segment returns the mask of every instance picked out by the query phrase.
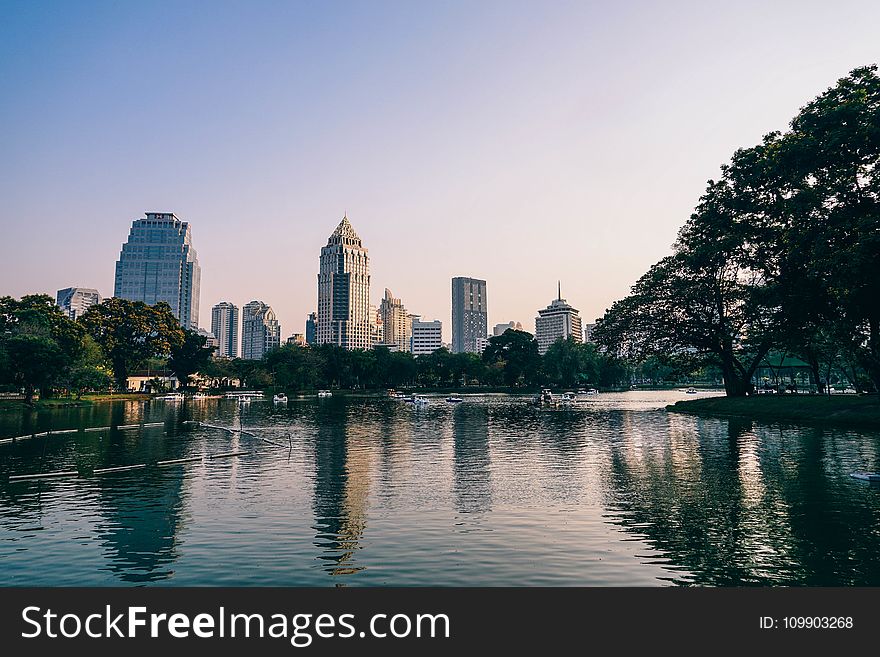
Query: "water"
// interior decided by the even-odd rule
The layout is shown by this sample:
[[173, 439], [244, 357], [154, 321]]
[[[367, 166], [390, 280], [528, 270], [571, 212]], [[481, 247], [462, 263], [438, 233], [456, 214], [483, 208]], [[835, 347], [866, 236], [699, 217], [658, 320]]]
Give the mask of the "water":
[[[668, 414], [662, 407], [685, 396], [676, 391], [609, 394], [583, 400], [575, 409], [540, 409], [526, 405], [525, 398], [500, 395], [472, 397], [455, 406], [435, 397], [423, 410], [395, 400], [358, 398], [292, 399], [285, 408], [257, 402], [243, 409], [224, 399], [179, 404], [122, 402], [28, 414], [0, 412], [0, 438], [38, 431], [163, 421], [159, 427], [53, 435], [0, 446], [0, 585], [806, 585], [880, 585], [880, 488], [848, 477], [854, 470], [880, 470], [880, 433], [773, 425]], [[64, 479], [10, 482], [7, 475], [144, 463], [227, 451], [233, 448], [256, 451], [235, 458]], [[248, 436], [181, 424], [188, 419], [244, 428], [284, 445], [279, 447]]]

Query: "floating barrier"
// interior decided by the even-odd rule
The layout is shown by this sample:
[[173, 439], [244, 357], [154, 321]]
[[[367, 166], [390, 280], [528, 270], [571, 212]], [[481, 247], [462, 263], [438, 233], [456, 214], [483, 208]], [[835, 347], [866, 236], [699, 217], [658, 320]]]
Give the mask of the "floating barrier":
[[109, 430], [112, 428], [110, 427], [95, 427], [91, 428], [85, 428], [84, 431], [87, 432], [93, 432]]
[[97, 469], [93, 470], [93, 474], [101, 474], [133, 470], [144, 469], [147, 467], [147, 464], [139, 464], [135, 465], [119, 466]]
[[50, 478], [59, 477], [76, 476], [80, 473], [74, 470], [70, 471], [60, 471], [45, 473], [18, 475], [12, 475], [9, 477], [9, 481], [29, 480], [33, 479]]
[[80, 431], [80, 429], [70, 429], [66, 430], [62, 430], [48, 432], [52, 435], [59, 434], [76, 433]]
[[169, 465], [185, 463], [189, 462], [202, 461], [204, 457], [198, 456], [200, 457], [192, 457], [175, 459], [162, 461], [159, 461], [155, 464], [158, 466], [165, 466]]
[[209, 459], [217, 459], [245, 455], [251, 453], [248, 451], [229, 451], [231, 452], [218, 453], [206, 456]]
[[860, 480], [872, 482], [876, 482], [880, 483], [880, 473], [872, 472], [857, 472], [849, 474], [851, 477]]

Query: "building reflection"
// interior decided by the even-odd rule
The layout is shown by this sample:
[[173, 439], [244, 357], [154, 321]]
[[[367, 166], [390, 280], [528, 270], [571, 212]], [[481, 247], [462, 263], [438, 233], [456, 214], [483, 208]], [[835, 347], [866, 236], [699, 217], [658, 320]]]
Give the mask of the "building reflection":
[[659, 551], [678, 582], [705, 585], [842, 585], [877, 585], [880, 581], [880, 567], [875, 557], [880, 531], [880, 519], [872, 515], [871, 505], [858, 504], [852, 497], [863, 491], [845, 475], [858, 449], [822, 430], [802, 428], [772, 429], [744, 420], [717, 420], [672, 416], [668, 439], [657, 435], [653, 445], [626, 441], [612, 445], [607, 505], [613, 522]]
[[[125, 582], [136, 583], [154, 582], [171, 577], [174, 571], [169, 567], [177, 558], [177, 536], [181, 527], [182, 510], [185, 504], [184, 487], [186, 468], [170, 467], [108, 474], [97, 480], [100, 515], [97, 532], [104, 545], [104, 554], [108, 562], [107, 568]], [[168, 440], [144, 438], [137, 432], [113, 431], [108, 436], [103, 461], [123, 464], [152, 463], [186, 456], [186, 442], [181, 440]]]
[[373, 466], [373, 453], [369, 432], [361, 425], [357, 407], [341, 410], [332, 402], [321, 406], [316, 415], [317, 431], [313, 447], [315, 468], [314, 484], [315, 544], [319, 549], [318, 558], [326, 562], [325, 570], [335, 576], [352, 575], [366, 568], [357, 563], [357, 553], [365, 530]]
[[479, 513], [491, 510], [491, 480], [489, 446], [489, 409], [484, 405], [458, 404], [453, 412], [453, 487], [456, 509], [461, 513]]

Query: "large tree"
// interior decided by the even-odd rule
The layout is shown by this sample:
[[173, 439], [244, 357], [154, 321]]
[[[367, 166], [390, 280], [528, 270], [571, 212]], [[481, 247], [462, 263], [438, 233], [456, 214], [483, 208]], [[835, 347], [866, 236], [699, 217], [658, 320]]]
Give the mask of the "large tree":
[[506, 386], [513, 387], [520, 385], [532, 386], [536, 384], [539, 378], [541, 366], [541, 359], [538, 349], [538, 344], [533, 335], [527, 332], [508, 329], [501, 335], [490, 338], [489, 343], [483, 353], [483, 361], [490, 366], [498, 366], [502, 368], [502, 377]]
[[129, 374], [141, 367], [151, 357], [169, 357], [173, 350], [181, 347], [185, 340], [185, 333], [168, 305], [160, 302], [153, 307], [138, 301], [131, 301], [114, 297], [92, 307], [79, 320], [101, 348], [111, 365], [117, 387], [122, 390], [126, 389]]
[[184, 330], [183, 341], [171, 343], [170, 356], [168, 363], [170, 369], [176, 376], [182, 386], [188, 387], [192, 375], [205, 369], [211, 361], [214, 348], [207, 346], [207, 338], [194, 331]]

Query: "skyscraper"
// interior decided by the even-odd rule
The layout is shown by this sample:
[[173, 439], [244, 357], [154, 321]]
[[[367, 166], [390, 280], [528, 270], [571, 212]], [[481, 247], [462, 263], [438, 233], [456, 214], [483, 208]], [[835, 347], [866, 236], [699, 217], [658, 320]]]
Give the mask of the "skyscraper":
[[271, 307], [261, 301], [254, 300], [245, 305], [242, 310], [242, 358], [246, 360], [260, 360], [269, 351], [280, 346], [281, 340], [281, 328]]
[[372, 346], [369, 296], [370, 282], [368, 251], [345, 215], [328, 240], [327, 245], [321, 248], [318, 287], [317, 344], [332, 343], [347, 349], [368, 349]]
[[493, 329], [493, 336], [495, 337], [503, 335], [505, 331], [509, 329], [519, 331], [523, 330], [522, 324], [519, 322], [511, 321], [507, 323], [496, 324]]
[[440, 320], [428, 321], [421, 321], [421, 317], [417, 315], [412, 315], [412, 327], [411, 350], [414, 356], [428, 355], [439, 349], [443, 346], [442, 341], [442, 324]]
[[412, 321], [400, 298], [394, 298], [390, 290], [386, 287], [384, 297], [379, 308], [379, 312], [383, 328], [384, 344], [388, 345], [392, 344], [397, 345], [399, 351], [411, 351]]
[[219, 347], [216, 353], [218, 357], [233, 358], [238, 358], [239, 308], [230, 302], [220, 302], [212, 308], [211, 331], [218, 341]]
[[305, 340], [307, 345], [312, 345], [317, 343], [317, 324], [316, 313], [313, 312], [308, 314], [305, 327]]
[[452, 344], [454, 353], [468, 352], [473, 353], [481, 353], [480, 340], [485, 341], [487, 334], [487, 292], [486, 281], [465, 277], [457, 277], [452, 279]]
[[200, 270], [196, 252], [192, 246], [191, 230], [189, 224], [180, 220], [172, 213], [147, 212], [146, 218], [133, 221], [127, 243], [123, 244], [119, 259], [116, 264], [114, 297], [143, 302], [151, 305], [161, 302], [167, 302], [183, 327], [197, 330], [199, 319]]
[[100, 304], [102, 300], [100, 295], [96, 289], [73, 287], [56, 291], [56, 303], [65, 313], [70, 319], [75, 320], [93, 305]]
[[549, 306], [544, 309], [537, 311], [539, 315], [536, 319], [536, 338], [538, 342], [539, 353], [543, 355], [556, 340], [572, 338], [576, 342], [581, 343], [583, 339], [582, 322], [578, 311], [568, 304], [561, 296], [561, 285], [559, 283], [557, 299], [553, 300]]

